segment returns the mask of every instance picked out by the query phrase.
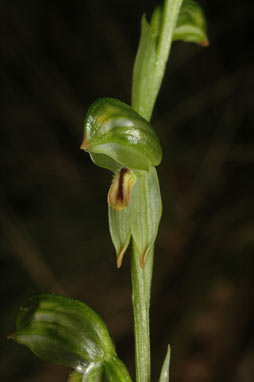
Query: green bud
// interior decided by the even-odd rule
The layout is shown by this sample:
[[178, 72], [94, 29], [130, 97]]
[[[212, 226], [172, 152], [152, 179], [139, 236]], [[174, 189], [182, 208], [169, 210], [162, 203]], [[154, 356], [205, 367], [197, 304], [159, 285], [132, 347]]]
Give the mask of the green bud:
[[109, 223], [111, 236], [117, 255], [117, 267], [121, 266], [123, 256], [132, 236], [140, 256], [140, 265], [144, 267], [148, 251], [153, 244], [156, 236], [161, 215], [161, 200], [159, 186], [155, 166], [160, 163], [162, 155], [160, 144], [152, 128], [148, 122], [129, 106], [117, 100], [109, 98], [104, 98], [96, 101], [90, 106], [85, 119], [84, 137], [81, 148], [87, 151], [96, 165], [112, 170], [115, 174], [108, 194], [109, 216]]
[[[191, 0], [184, 0], [181, 6], [177, 20], [173, 35], [173, 41], [181, 40], [187, 42], [191, 42], [199, 44], [203, 46], [208, 46], [209, 42], [207, 37], [206, 30], [207, 29], [205, 17], [202, 9], [199, 4], [195, 1]], [[152, 35], [156, 45], [157, 46], [161, 30], [162, 21], [163, 15], [163, 5], [158, 5], [155, 9], [152, 15], [151, 19], [150, 24]]]
[[90, 308], [85, 304], [77, 300], [61, 296], [50, 294], [41, 294], [30, 298], [26, 304], [20, 308], [16, 324], [16, 332], [10, 336], [17, 342], [26, 345], [36, 355], [43, 360], [72, 367], [79, 372], [83, 374], [93, 369], [98, 369], [103, 361], [116, 357], [115, 349], [105, 324], [99, 316]]
[[85, 118], [84, 129], [84, 138], [80, 148], [88, 151], [95, 164], [101, 167], [107, 168], [115, 172], [122, 168], [148, 170], [150, 166], [156, 166], [160, 163], [162, 155], [160, 144], [156, 135], [150, 124], [128, 105], [115, 99], [109, 98], [103, 98], [95, 101], [90, 107]]
[[182, 40], [186, 42], [191, 42], [199, 44], [203, 46], [208, 46], [209, 43], [206, 32], [206, 22], [204, 14], [202, 9], [199, 4], [192, 0], [184, 0], [182, 5], [180, 11], [177, 22], [174, 32], [173, 39], [174, 41], [178, 40]]

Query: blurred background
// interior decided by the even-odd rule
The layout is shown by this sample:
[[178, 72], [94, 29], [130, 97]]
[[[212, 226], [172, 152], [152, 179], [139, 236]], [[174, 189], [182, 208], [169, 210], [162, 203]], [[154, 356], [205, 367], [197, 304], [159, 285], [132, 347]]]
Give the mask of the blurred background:
[[[129, 254], [125, 254], [122, 269], [116, 270], [115, 255], [108, 231], [106, 196], [112, 177], [110, 172], [94, 166], [87, 154], [80, 150], [84, 116], [91, 102], [100, 97], [109, 96], [130, 103], [132, 69], [140, 32], [140, 18], [144, 11], [150, 16], [157, 0], [127, 0], [19, 1], [1, 0], [0, 5], [0, 68], [1, 114], [0, 143], [1, 186], [0, 191], [1, 208], [0, 281], [1, 286], [0, 381], [65, 381], [69, 369], [49, 364], [37, 359], [27, 348], [5, 339], [15, 326], [15, 320], [19, 307], [30, 296], [43, 291], [54, 292], [81, 299], [97, 311], [105, 320], [116, 343], [118, 355], [127, 365], [134, 379], [134, 363]], [[207, 17], [210, 46], [206, 48], [180, 42], [174, 43], [164, 82], [154, 112], [152, 122], [162, 144], [164, 155], [159, 171], [164, 210], [157, 241], [152, 295], [151, 322], [153, 381], [157, 380], [168, 342], [172, 347], [171, 382], [253, 382], [253, 300], [252, 269], [254, 229], [251, 209], [254, 151], [253, 141], [254, 71], [251, 61], [253, 57], [252, 1], [205, 1], [200, 1]]]

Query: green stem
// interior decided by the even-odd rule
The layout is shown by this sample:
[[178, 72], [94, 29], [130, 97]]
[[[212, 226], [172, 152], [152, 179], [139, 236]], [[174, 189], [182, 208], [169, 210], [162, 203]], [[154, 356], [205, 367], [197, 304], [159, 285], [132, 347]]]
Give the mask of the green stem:
[[[160, 88], [170, 51], [173, 34], [182, 2], [184, 0], [165, 0], [160, 29], [158, 42], [156, 47], [155, 60], [151, 58], [152, 65], [149, 69], [150, 73], [145, 70], [141, 70], [142, 64], [137, 71], [138, 77], [134, 75], [135, 79], [132, 91], [132, 105], [136, 111], [144, 110], [142, 114], [149, 122]], [[150, 294], [153, 267], [153, 261], [154, 247], [151, 248], [147, 257], [147, 262], [143, 270], [140, 266], [140, 256], [133, 242], [132, 249], [132, 300], [134, 316], [135, 340], [136, 381], [137, 382], [150, 382], [151, 378], [150, 341], [149, 318]], [[141, 56], [149, 62], [149, 58], [143, 52]], [[141, 93], [142, 95], [141, 100], [138, 95], [141, 90], [139, 89], [143, 89]], [[149, 46], [145, 44], [146, 48]]]
[[174, 31], [179, 13], [183, 0], [165, 0], [163, 13], [162, 16], [161, 26], [158, 44], [157, 47], [157, 53], [156, 62], [153, 75], [155, 84], [154, 86], [155, 90], [153, 96], [153, 100], [151, 108], [151, 114], [160, 89], [161, 84], [163, 79], [171, 47], [173, 36]]
[[149, 250], [146, 266], [141, 269], [140, 262], [140, 257], [134, 242], [132, 242], [132, 257], [131, 255], [132, 263], [132, 300], [134, 316], [135, 346], [136, 376], [136, 382], [150, 382], [151, 378], [150, 342], [149, 318], [150, 296], [151, 283], [153, 264], [153, 247]]

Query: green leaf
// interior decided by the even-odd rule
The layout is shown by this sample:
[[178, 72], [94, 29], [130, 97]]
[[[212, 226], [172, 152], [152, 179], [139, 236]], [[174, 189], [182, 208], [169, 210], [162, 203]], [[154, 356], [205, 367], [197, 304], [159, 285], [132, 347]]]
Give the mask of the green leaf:
[[84, 373], [93, 366], [99, 367], [101, 362], [116, 356], [114, 345], [111, 339], [105, 324], [99, 316], [90, 308], [85, 304], [77, 300], [52, 294], [41, 294], [30, 298], [26, 304], [21, 307], [17, 319], [16, 330], [12, 337], [16, 342], [26, 345], [36, 355], [43, 360], [72, 367], [78, 371]]
[[169, 345], [168, 348], [166, 356], [162, 367], [160, 376], [159, 381], [160, 382], [169, 382], [169, 370], [170, 364], [171, 350]]
[[173, 39], [174, 41], [178, 40], [182, 40], [186, 42], [191, 42], [199, 44], [203, 46], [209, 46], [208, 38], [206, 32], [207, 27], [206, 26], [206, 22], [204, 14], [199, 4], [194, 1], [190, 0], [184, 0], [178, 18], [176, 27], [174, 31]]

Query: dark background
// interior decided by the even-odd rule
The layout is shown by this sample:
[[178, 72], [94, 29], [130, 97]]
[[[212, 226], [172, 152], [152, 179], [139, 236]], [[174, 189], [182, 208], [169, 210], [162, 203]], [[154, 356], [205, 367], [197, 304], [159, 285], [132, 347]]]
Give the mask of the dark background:
[[[64, 381], [69, 369], [40, 361], [26, 348], [6, 339], [7, 334], [14, 329], [16, 315], [20, 305], [30, 296], [41, 291], [52, 291], [81, 299], [95, 309], [105, 320], [116, 343], [119, 356], [127, 365], [134, 379], [134, 362], [130, 284], [129, 254], [125, 255], [121, 270], [116, 270], [114, 250], [108, 232], [106, 195], [111, 181], [111, 173], [94, 166], [88, 155], [80, 150], [84, 116], [90, 103], [99, 97], [110, 96], [129, 103], [132, 68], [139, 38], [141, 14], [146, 10], [148, 17], [157, 2], [128, 0], [19, 1], [1, 0], [0, 5], [0, 70], [1, 112], [0, 116], [1, 214], [0, 280], [1, 286], [1, 338], [0, 379], [4, 381]], [[252, 63], [253, 47], [252, 1], [207, 1], [201, 2], [207, 16], [210, 47], [202, 48], [193, 44], [174, 43], [166, 74], [152, 120], [163, 147], [163, 162], [158, 169], [164, 208], [156, 249], [151, 315], [153, 381], [157, 380], [168, 342], [172, 347], [171, 381], [251, 382], [253, 362], [253, 330], [251, 323], [253, 316], [251, 273], [254, 234], [251, 184], [253, 180], [253, 96], [254, 74]]]

